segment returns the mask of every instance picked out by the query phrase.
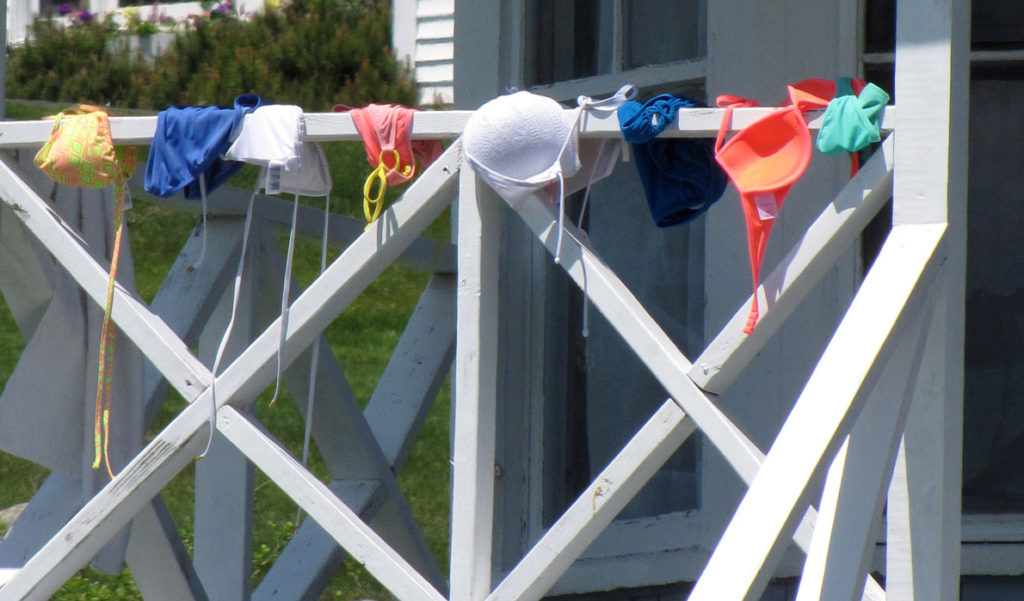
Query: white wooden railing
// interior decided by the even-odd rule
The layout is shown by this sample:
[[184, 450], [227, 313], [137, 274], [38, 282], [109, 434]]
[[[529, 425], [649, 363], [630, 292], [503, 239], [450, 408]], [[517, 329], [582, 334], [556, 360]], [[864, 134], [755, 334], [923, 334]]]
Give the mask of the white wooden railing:
[[[699, 428], [750, 488], [692, 593], [691, 599], [757, 599], [791, 538], [807, 555], [799, 599], [884, 598], [886, 593], [866, 572], [890, 477], [897, 468], [901, 437], [925, 344], [939, 334], [929, 328], [944, 256], [945, 223], [896, 224], [768, 454], [758, 448], [715, 404], [714, 395], [727, 389], [892, 194], [895, 137], [889, 136], [862, 170], [845, 186], [760, 286], [761, 321], [751, 336], [741, 334], [749, 304], [745, 302], [699, 357], [690, 362], [577, 230], [569, 224], [560, 264], [604, 315], [671, 396], [501, 582], [491, 582], [495, 433], [499, 200], [463, 162], [458, 139], [370, 229], [336, 216], [331, 236], [347, 250], [292, 303], [284, 350], [285, 364], [308, 367], [310, 345], [333, 319], [391, 262], [401, 259], [435, 273], [366, 412], [360, 412], [330, 351], [321, 351], [317, 411], [313, 434], [332, 474], [330, 484], [320, 482], [252, 420], [244, 409], [272, 379], [281, 323], [275, 319], [236, 354], [238, 358], [217, 377], [219, 432], [239, 453], [207, 468], [214, 479], [251, 461], [312, 517], [295, 535], [252, 598], [296, 599], [315, 594], [345, 549], [400, 600], [471, 601], [540, 599], [670, 455]], [[146, 599], [220, 597], [220, 591], [202, 590], [157, 494], [194, 458], [206, 440], [211, 374], [188, 347], [227, 286], [224, 267], [237, 250], [245, 192], [227, 189], [212, 196], [209, 256], [200, 269], [188, 270], [199, 244], [191, 239], [151, 307], [119, 287], [112, 318], [153, 365], [145, 387], [151, 415], [170, 385], [191, 403], [68, 522], [38, 524], [57, 535], [24, 553], [28, 561], [12, 570], [0, 598], [48, 598], [123, 526], [133, 523], [129, 566]], [[450, 362], [454, 342], [455, 383], [451, 574], [445, 579], [428, 553], [393, 477]], [[0, 167], [0, 197], [97, 304], [105, 302], [106, 273], [29, 184], [17, 162], [7, 156]], [[555, 252], [556, 210], [541, 193], [512, 208], [551, 253]], [[413, 125], [416, 138], [458, 138], [469, 112], [418, 112]], [[347, 114], [306, 114], [306, 140], [358, 140], [358, 134]], [[723, 114], [720, 109], [688, 109], [663, 136], [714, 137]], [[50, 134], [46, 121], [0, 124], [0, 151], [37, 146]], [[418, 238], [423, 229], [457, 198], [458, 233], [455, 247]], [[149, 144], [156, 117], [111, 118], [117, 143]], [[260, 197], [257, 211], [263, 230], [290, 222], [290, 207], [274, 198]], [[582, 124], [583, 137], [619, 137], [617, 119], [591, 115]], [[732, 122], [738, 130], [773, 109], [738, 109]], [[231, 519], [237, 507], [197, 502], [197, 512]], [[313, 236], [321, 219], [313, 209], [302, 209], [298, 229]], [[810, 482], [828, 472], [820, 509], [812, 508]], [[280, 277], [279, 258], [269, 252], [258, 268], [268, 277]], [[409, 349], [430, 350], [427, 366], [404, 359]], [[379, 534], [367, 524], [387, 502], [390, 507]], [[41, 489], [33, 503], [56, 503], [56, 486]], [[896, 110], [886, 109], [882, 129], [893, 130]], [[250, 326], [259, 308], [255, 293], [249, 300]], [[237, 542], [225, 541], [234, 556], [245, 557]]]

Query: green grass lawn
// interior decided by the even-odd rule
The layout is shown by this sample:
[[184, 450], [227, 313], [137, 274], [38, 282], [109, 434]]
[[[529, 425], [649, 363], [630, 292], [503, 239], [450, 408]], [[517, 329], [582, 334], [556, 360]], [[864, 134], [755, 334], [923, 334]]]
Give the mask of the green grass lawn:
[[[358, 400], [366, 404], [430, 275], [398, 266], [390, 266], [325, 332], [336, 357], [344, 368]], [[429, 414], [410, 457], [397, 477], [442, 569], [446, 569], [449, 526], [449, 396], [447, 383]], [[157, 204], [136, 201], [128, 220], [138, 291], [147, 302], [151, 301], [179, 251], [196, 224], [197, 217], [175, 212]], [[295, 529], [296, 506], [263, 475], [257, 471], [254, 499], [253, 554], [253, 587], [265, 575]], [[334, 183], [332, 210], [361, 218], [361, 194], [363, 178], [370, 170], [360, 143], [332, 143], [326, 145]], [[53, 599], [141, 599], [127, 570], [116, 576], [103, 575], [86, 568], [68, 582]], [[0, 508], [28, 500], [48, 474], [44, 468], [0, 452]], [[298, 457], [302, 446], [304, 423], [286, 390], [273, 410], [268, 407], [269, 389], [256, 402], [256, 417]], [[348, 561], [331, 582], [322, 599], [390, 598], [389, 594], [354, 561]], [[191, 549], [194, 499], [193, 470], [191, 466], [172, 480], [162, 493], [186, 545]], [[24, 344], [5, 305], [0, 307], [0, 377], [4, 383], [14, 368]], [[314, 279], [319, 269], [319, 243], [303, 242], [297, 245], [294, 271], [297, 279], [305, 285]], [[60, 107], [7, 103], [7, 118], [32, 119], [56, 112]], [[185, 404], [174, 394], [165, 404], [150, 433], [168, 423]], [[428, 235], [448, 239], [447, 213], [428, 229]], [[312, 471], [325, 481], [328, 473], [313, 447], [310, 464]], [[248, 189], [254, 180], [254, 170], [245, 169], [233, 183]], [[331, 259], [343, 249], [331, 248]]]

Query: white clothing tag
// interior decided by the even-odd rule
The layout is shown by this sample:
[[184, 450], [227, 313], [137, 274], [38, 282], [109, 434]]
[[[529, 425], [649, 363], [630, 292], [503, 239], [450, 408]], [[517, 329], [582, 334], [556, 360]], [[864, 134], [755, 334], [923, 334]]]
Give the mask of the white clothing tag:
[[754, 199], [758, 212], [758, 216], [760, 220], [768, 220], [775, 219], [778, 212], [778, 208], [776, 204], [774, 195], [771, 193], [759, 193], [754, 195]]
[[267, 167], [266, 174], [265, 190], [266, 194], [277, 194], [281, 193], [281, 184], [283, 165], [279, 163], [271, 163]]

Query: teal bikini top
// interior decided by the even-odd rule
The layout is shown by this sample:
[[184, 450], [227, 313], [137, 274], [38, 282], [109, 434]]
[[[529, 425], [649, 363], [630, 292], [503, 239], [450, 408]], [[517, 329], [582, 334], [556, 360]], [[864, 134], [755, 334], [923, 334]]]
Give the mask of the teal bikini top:
[[836, 93], [826, 109], [816, 143], [818, 150], [825, 154], [840, 154], [844, 152], [855, 152], [880, 141], [879, 122], [881, 112], [889, 100], [888, 94], [875, 84], [867, 83], [859, 95], [854, 95], [850, 78], [839, 78], [836, 83]]

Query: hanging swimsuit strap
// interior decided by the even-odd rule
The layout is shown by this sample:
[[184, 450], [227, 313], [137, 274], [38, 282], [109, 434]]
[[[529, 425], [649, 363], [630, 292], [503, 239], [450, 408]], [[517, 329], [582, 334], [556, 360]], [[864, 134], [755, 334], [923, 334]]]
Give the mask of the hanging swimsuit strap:
[[715, 148], [717, 154], [723, 146], [726, 135], [731, 127], [732, 121], [733, 109], [738, 107], [743, 108], [758, 107], [759, 103], [755, 100], [733, 95], [721, 95], [717, 97], [717, 105], [721, 108], [725, 108], [726, 110], [723, 116], [716, 139]]
[[137, 147], [126, 147], [118, 156], [119, 168], [115, 183], [114, 230], [114, 237], [103, 322], [101, 328], [100, 347], [98, 361], [98, 371], [97, 394], [95, 402], [94, 431], [94, 454], [93, 469], [99, 469], [102, 461], [110, 478], [114, 477], [109, 455], [109, 425], [115, 339], [116, 330], [112, 318], [113, 295], [120, 255], [120, 250], [123, 233], [127, 198], [126, 181], [134, 170], [137, 162]]
[[[586, 111], [604, 112], [608, 113], [616, 111], [621, 105], [635, 97], [637, 91], [635, 86], [631, 84], [622, 85], [613, 95], [603, 99], [595, 100], [588, 96], [581, 95], [577, 97], [577, 107], [574, 112], [573, 122], [569, 132], [564, 141], [555, 160], [555, 164], [560, 164], [564, 154], [578, 133], [583, 115]], [[558, 188], [558, 232], [554, 260], [556, 264], [560, 263], [560, 253], [563, 239], [564, 227], [564, 176], [560, 169], [557, 174]], [[589, 192], [590, 182], [587, 187]]]

